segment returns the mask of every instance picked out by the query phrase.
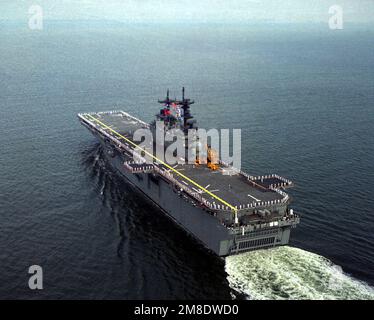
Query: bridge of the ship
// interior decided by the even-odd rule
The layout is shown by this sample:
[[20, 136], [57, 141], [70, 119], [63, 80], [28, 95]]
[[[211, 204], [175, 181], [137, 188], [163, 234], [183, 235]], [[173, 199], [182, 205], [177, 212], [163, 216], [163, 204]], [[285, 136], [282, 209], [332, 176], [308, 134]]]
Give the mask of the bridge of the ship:
[[[202, 200], [205, 204], [214, 209], [231, 210], [235, 211], [260, 206], [266, 206], [287, 201], [289, 196], [276, 188], [281, 186], [285, 187], [291, 184], [291, 182], [276, 175], [260, 177], [254, 177], [235, 171], [230, 171], [228, 167], [223, 166], [218, 170], [214, 171], [210, 169], [205, 165], [180, 164], [171, 166], [152, 155], [154, 168], [171, 180], [175, 182], [185, 190], [189, 190], [191, 194], [197, 198]], [[148, 124], [122, 111], [112, 111], [108, 112], [88, 113], [78, 115], [85, 123], [90, 125], [94, 129], [100, 131], [116, 142], [121, 142], [125, 148], [134, 149], [137, 145], [132, 141], [133, 133], [140, 128], [149, 128]]]

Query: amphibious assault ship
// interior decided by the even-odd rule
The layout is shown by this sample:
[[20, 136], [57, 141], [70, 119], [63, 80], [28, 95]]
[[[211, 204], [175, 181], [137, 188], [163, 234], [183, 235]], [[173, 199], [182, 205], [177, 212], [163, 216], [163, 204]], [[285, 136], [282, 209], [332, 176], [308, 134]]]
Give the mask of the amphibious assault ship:
[[[187, 131], [196, 127], [196, 122], [190, 112], [190, 107], [195, 102], [184, 97], [184, 87], [181, 100], [170, 99], [168, 90], [166, 99], [158, 101], [162, 106], [154, 121], [149, 124], [121, 110], [78, 114], [79, 121], [98, 138], [105, 151], [104, 153], [115, 170], [138, 189], [172, 219], [209, 249], [220, 256], [225, 256], [253, 250], [285, 245], [289, 242], [290, 232], [300, 221], [300, 217], [289, 208], [291, 197], [283, 190], [294, 185], [291, 181], [276, 174], [257, 176], [250, 175], [220, 160], [216, 153], [208, 145], [207, 162], [200, 162], [197, 158], [194, 163], [182, 162], [172, 166], [143, 148], [139, 148], [139, 143], [132, 137], [138, 129], [147, 129], [155, 135], [156, 122], [163, 122], [166, 135], [170, 129], [180, 128], [185, 136], [187, 149]], [[144, 159], [145, 153], [151, 161]]]

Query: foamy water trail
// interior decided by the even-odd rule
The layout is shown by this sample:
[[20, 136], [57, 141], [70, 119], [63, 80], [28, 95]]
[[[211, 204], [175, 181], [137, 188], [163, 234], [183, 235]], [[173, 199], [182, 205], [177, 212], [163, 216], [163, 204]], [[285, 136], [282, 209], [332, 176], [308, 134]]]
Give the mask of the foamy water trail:
[[235, 290], [246, 295], [250, 299], [367, 299], [374, 300], [374, 288], [345, 274], [339, 266], [335, 265], [329, 260], [324, 257], [318, 255], [301, 249], [286, 246], [265, 250], [260, 250], [234, 256], [227, 257], [225, 267], [230, 285]]

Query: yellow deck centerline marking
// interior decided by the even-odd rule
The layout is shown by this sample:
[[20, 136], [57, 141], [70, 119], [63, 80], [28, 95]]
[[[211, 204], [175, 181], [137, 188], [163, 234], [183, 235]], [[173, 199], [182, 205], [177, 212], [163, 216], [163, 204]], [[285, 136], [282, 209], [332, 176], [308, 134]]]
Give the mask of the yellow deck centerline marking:
[[[147, 151], [142, 149], [141, 151], [148, 155], [180, 176], [185, 179], [216, 199], [230, 208], [235, 212], [237, 212], [237, 208], [236, 208], [224, 200], [217, 196], [188, 177], [164, 162], [156, 157], [152, 154]], [[139, 146], [135, 143], [122, 135], [105, 124], [96, 118], [89, 114], [85, 114], [89, 117], [96, 122], [108, 129], [119, 137], [123, 139], [132, 145], [137, 148], [139, 148]]]

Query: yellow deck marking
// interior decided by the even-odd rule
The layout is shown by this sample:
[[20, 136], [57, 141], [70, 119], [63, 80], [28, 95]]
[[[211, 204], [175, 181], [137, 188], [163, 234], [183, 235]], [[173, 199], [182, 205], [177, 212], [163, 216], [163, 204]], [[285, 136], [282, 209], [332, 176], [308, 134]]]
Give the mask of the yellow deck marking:
[[[164, 162], [156, 157], [152, 154], [147, 151], [142, 149], [142, 153], [143, 152], [148, 155], [180, 176], [191, 183], [199, 188], [217, 200], [224, 204], [230, 208], [235, 212], [237, 212], [237, 209], [233, 206], [224, 200], [217, 196], [188, 177]], [[122, 135], [105, 124], [96, 118], [89, 114], [85, 114], [89, 117], [94, 121], [100, 124], [105, 128], [109, 130], [132, 145], [137, 148], [139, 148], [139, 146], [135, 143]]]

